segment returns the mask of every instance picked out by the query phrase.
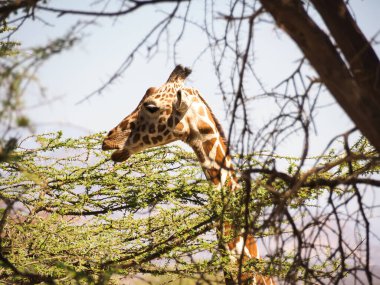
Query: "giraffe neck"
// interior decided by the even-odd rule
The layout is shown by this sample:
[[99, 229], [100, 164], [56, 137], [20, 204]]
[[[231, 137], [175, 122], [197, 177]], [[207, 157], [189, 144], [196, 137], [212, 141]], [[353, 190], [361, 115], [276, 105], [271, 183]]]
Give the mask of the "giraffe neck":
[[196, 154], [205, 174], [207, 179], [213, 183], [218, 189], [222, 188], [224, 186], [228, 186], [229, 190], [234, 191], [238, 186], [236, 175], [233, 166], [232, 159], [228, 153], [226, 145], [223, 138], [219, 133], [216, 133], [211, 136], [207, 136], [196, 141], [190, 144]]

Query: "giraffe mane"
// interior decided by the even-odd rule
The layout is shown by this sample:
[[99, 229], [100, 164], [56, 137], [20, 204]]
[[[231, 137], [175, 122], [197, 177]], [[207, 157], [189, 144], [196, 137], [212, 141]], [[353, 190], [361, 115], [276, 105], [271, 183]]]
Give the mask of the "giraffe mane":
[[223, 142], [226, 146], [228, 145], [228, 141], [227, 140], [223, 129], [219, 121], [214, 114], [208, 104], [202, 96], [197, 92], [199, 97], [201, 100], [205, 105], [208, 109], [215, 123], [215, 125], [218, 131]]

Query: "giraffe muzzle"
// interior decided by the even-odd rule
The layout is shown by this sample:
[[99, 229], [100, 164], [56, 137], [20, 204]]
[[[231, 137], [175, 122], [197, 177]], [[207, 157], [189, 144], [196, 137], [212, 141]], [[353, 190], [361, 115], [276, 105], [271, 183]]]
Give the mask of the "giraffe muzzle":
[[111, 158], [114, 162], [122, 162], [126, 160], [130, 157], [130, 153], [127, 150], [123, 149], [119, 149], [112, 153]]
[[108, 139], [104, 139], [103, 143], [102, 144], [102, 150], [108, 150], [119, 149], [120, 147], [114, 142]]

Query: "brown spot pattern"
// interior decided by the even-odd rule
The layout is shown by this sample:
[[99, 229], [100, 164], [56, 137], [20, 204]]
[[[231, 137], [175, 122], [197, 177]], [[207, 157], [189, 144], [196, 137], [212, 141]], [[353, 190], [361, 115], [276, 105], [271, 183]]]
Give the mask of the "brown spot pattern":
[[158, 132], [163, 132], [165, 130], [166, 126], [163, 124], [162, 124], [158, 126]]
[[207, 169], [206, 171], [208, 174], [208, 176], [210, 180], [214, 185], [218, 185], [220, 182], [220, 170], [219, 170], [212, 168], [211, 169]]
[[210, 125], [202, 120], [200, 120], [197, 125], [198, 129], [201, 134], [213, 134], [214, 132], [214, 131]]
[[138, 133], [136, 133], [133, 138], [133, 143], [137, 143], [138, 142], [140, 138], [140, 134]]
[[215, 138], [210, 139], [212, 140], [208, 140], [202, 143], [202, 146], [206, 155], [210, 155], [209, 154], [213, 147], [217, 139]]
[[154, 133], [155, 131], [155, 125], [153, 124], [152, 123], [149, 127], [149, 133]]
[[198, 114], [202, 116], [205, 116], [204, 108], [200, 107], [198, 110]]
[[151, 95], [155, 92], [156, 88], [154, 87], [150, 87], [146, 92], [146, 96], [150, 96]]
[[149, 136], [147, 135], [145, 135], [142, 139], [145, 144], [150, 144]]
[[205, 161], [205, 157], [202, 150], [199, 146], [199, 144], [198, 146], [197, 144], [193, 146], [193, 149], [197, 156], [199, 161], [201, 162], [199, 163], [204, 163]]
[[247, 237], [246, 244], [245, 246], [247, 247], [252, 257], [259, 257], [258, 254], [257, 244], [256, 241], [252, 235], [248, 235]]
[[168, 126], [172, 128], [173, 126], [173, 117], [171, 116], [168, 120]]
[[182, 131], [184, 128], [184, 126], [182, 122], [180, 122], [176, 125], [176, 129], [179, 131]]
[[215, 160], [219, 166], [220, 165], [222, 167], [226, 168], [226, 160], [225, 155], [224, 155], [220, 146], [221, 145], [218, 145], [216, 151], [216, 155]]
[[125, 130], [128, 126], [129, 122], [129, 120], [124, 120], [126, 121], [122, 121], [119, 126], [121, 130]]

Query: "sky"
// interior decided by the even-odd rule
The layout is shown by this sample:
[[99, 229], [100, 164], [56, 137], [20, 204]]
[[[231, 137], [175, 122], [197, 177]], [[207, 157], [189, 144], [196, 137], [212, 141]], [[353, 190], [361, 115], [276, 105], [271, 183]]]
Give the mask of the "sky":
[[[147, 60], [142, 53], [138, 55], [130, 68], [111, 86], [100, 95], [96, 95], [78, 105], [78, 102], [105, 82], [116, 70], [132, 49], [163, 14], [157, 7], [143, 9], [126, 17], [116, 19], [100, 19], [97, 24], [86, 30], [78, 46], [69, 51], [54, 57], [41, 68], [38, 74], [41, 84], [45, 87], [47, 98], [28, 93], [27, 106], [32, 106], [29, 113], [32, 120], [36, 124], [38, 132], [48, 132], [62, 128], [68, 135], [78, 135], [101, 131], [107, 131], [133, 110], [147, 89], [152, 86], [159, 86], [165, 82], [175, 64], [164, 43], [155, 58]], [[300, 56], [299, 50], [287, 36], [271, 25], [258, 25], [255, 31], [255, 39], [254, 43], [256, 72], [266, 87], [271, 88], [281, 81], [285, 76], [290, 74]], [[224, 126], [229, 126], [211, 63], [210, 55], [206, 52], [194, 65], [194, 60], [207, 44], [205, 35], [190, 26], [186, 28], [186, 34], [178, 48], [176, 63], [192, 67], [193, 72], [187, 82], [188, 85], [198, 88]], [[49, 25], [37, 20], [27, 22], [15, 36], [26, 48], [45, 43], [59, 35], [63, 35], [77, 18], [72, 16], [57, 17], [53, 14], [45, 12], [39, 14]], [[317, 118], [319, 123], [318, 134], [313, 137], [317, 143], [324, 144], [342, 129], [349, 129], [352, 125], [339, 106], [335, 104], [331, 107], [321, 111]], [[351, 1], [360, 26], [368, 38], [372, 38], [380, 29], [377, 17], [380, 13], [380, 1], [376, 0]], [[253, 107], [251, 119], [259, 126], [264, 123], [270, 113], [271, 106], [262, 106], [259, 101], [257, 108]], [[71, 0], [66, 2], [52, 1], [54, 7], [65, 7], [86, 8], [87, 1], [75, 1]], [[334, 103], [333, 99], [327, 93], [325, 103]], [[195, 9], [202, 9], [201, 1], [196, 1]], [[316, 152], [321, 149], [316, 145]], [[194, 20], [199, 20], [195, 14]], [[259, 88], [253, 92], [260, 92]], [[290, 149], [294, 141], [289, 144]], [[333, 120], [334, 126], [330, 125]]]
[[[55, 130], [63, 130], [66, 136], [75, 136], [102, 131], [108, 131], [133, 110], [147, 89], [152, 86], [159, 86], [164, 83], [176, 63], [192, 67], [193, 71], [186, 84], [198, 88], [226, 129], [229, 122], [218, 89], [218, 84], [212, 67], [210, 54], [206, 53], [194, 63], [195, 59], [207, 44], [206, 36], [197, 29], [190, 26], [186, 26], [186, 35], [179, 44], [175, 63], [165, 44], [161, 44], [159, 52], [151, 59], [147, 60], [143, 53], [138, 54], [130, 68], [113, 84], [100, 95], [96, 95], [80, 104], [78, 102], [105, 82], [117, 69], [134, 47], [156, 22], [164, 16], [163, 12], [154, 6], [140, 10], [128, 16], [115, 19], [98, 19], [97, 24], [86, 29], [80, 43], [72, 49], [49, 60], [39, 71], [38, 76], [48, 97], [41, 97], [38, 90], [28, 93], [26, 106], [30, 117], [35, 124], [38, 134]], [[291, 73], [301, 55], [294, 43], [283, 33], [271, 25], [259, 24], [255, 30], [254, 50], [255, 54], [255, 70], [266, 87], [270, 89]], [[66, 32], [76, 21], [77, 17], [68, 15], [59, 17], [47, 12], [42, 12], [38, 14], [48, 25], [39, 20], [29, 21], [15, 34], [15, 39], [20, 41], [25, 48], [43, 44]], [[327, 92], [323, 101], [333, 106], [319, 111], [317, 118], [318, 126], [317, 133], [312, 134], [312, 150], [316, 155], [323, 149], [329, 140], [342, 130], [351, 129], [352, 123]], [[376, 0], [350, 1], [360, 26], [368, 38], [372, 38], [380, 29], [377, 17], [380, 13], [380, 1]], [[251, 119], [258, 129], [271, 114], [271, 106], [266, 102], [257, 102], [251, 110]], [[301, 136], [285, 142], [280, 150], [285, 154], [299, 155], [302, 142]], [[71, 1], [52, 1], [52, 6], [63, 7], [88, 8], [87, 1]], [[203, 10], [202, 1], [195, 1], [194, 11]], [[202, 21], [202, 15], [192, 12], [192, 20]], [[171, 4], [163, 8], [170, 12]], [[258, 86], [253, 92], [262, 92]]]
[[[109, 131], [134, 109], [147, 89], [152, 86], [159, 86], [165, 82], [177, 62], [194, 69], [186, 84], [198, 88], [224, 127], [228, 127], [228, 121], [218, 88], [218, 84], [211, 63], [211, 57], [207, 52], [194, 63], [194, 60], [207, 44], [206, 37], [195, 28], [187, 27], [185, 36], [179, 45], [175, 62], [166, 49], [166, 45], [162, 44], [160, 50], [156, 56], [148, 61], [143, 53], [138, 54], [130, 68], [113, 84], [100, 95], [96, 95], [78, 105], [80, 100], [100, 86], [115, 72], [127, 55], [163, 14], [157, 7], [149, 7], [125, 17], [114, 19], [101, 19], [85, 31], [80, 43], [71, 50], [52, 58], [38, 72], [39, 79], [44, 88], [48, 97], [41, 97], [37, 89], [31, 90], [26, 99], [26, 109], [30, 118], [35, 125], [37, 133], [45, 133], [63, 129], [65, 136], [78, 136], [101, 131]], [[271, 88], [281, 81], [285, 76], [290, 74], [300, 56], [300, 52], [293, 42], [282, 32], [270, 25], [258, 25], [255, 31], [255, 39], [254, 43], [256, 72], [266, 87]], [[28, 47], [44, 44], [60, 35], [64, 35], [77, 18], [68, 14], [58, 18], [53, 14], [45, 12], [38, 15], [50, 24], [48, 25], [38, 20], [28, 20], [15, 35], [14, 40], [19, 40], [26, 53]], [[318, 154], [335, 135], [354, 126], [330, 95], [324, 94], [326, 103], [333, 103], [330, 107], [320, 110], [317, 117], [318, 131], [312, 135], [312, 152]], [[380, 29], [380, 0], [350, 0], [360, 27], [368, 38], [373, 38]], [[264, 123], [271, 111], [271, 106], [260, 102], [252, 110], [251, 118], [257, 127]], [[295, 136], [292, 140], [286, 141], [281, 148], [282, 154], [299, 154], [302, 138]], [[87, 7], [88, 1], [65, 0], [49, 2], [56, 7], [74, 7], [78, 9]], [[202, 9], [202, 1], [195, 1], [195, 9]], [[375, 46], [376, 52], [380, 54], [379, 46]], [[260, 92], [258, 87], [252, 92]], [[194, 21], [198, 16], [193, 13]]]

